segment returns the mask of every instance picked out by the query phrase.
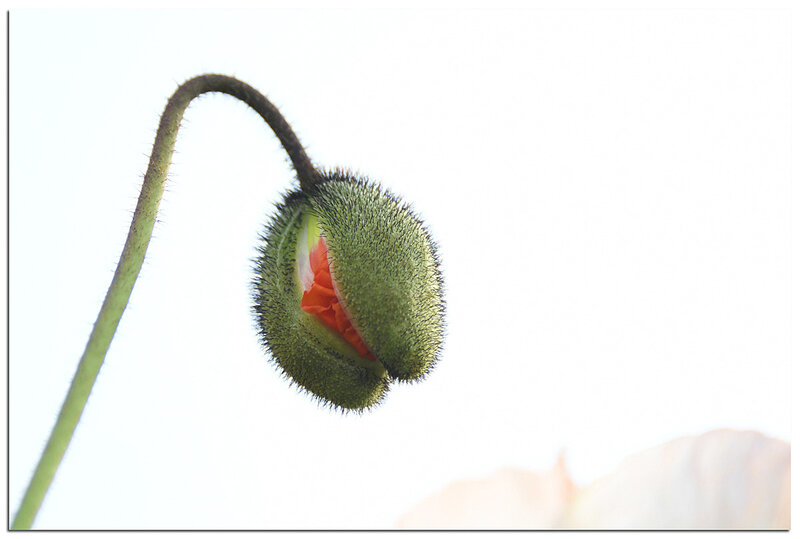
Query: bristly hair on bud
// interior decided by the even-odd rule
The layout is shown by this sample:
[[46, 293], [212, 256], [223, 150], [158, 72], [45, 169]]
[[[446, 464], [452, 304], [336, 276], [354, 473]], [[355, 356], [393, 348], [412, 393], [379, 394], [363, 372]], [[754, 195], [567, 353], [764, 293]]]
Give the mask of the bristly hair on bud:
[[[344, 410], [363, 410], [378, 404], [383, 398], [392, 379], [409, 382], [422, 379], [436, 363], [443, 339], [444, 315], [443, 285], [435, 243], [417, 215], [396, 197], [375, 183], [341, 169], [322, 174], [311, 189], [288, 192], [261, 237], [254, 281], [253, 306], [262, 343], [285, 375], [320, 399]], [[342, 310], [370, 353], [368, 358], [361, 354], [336, 330], [300, 307], [304, 289], [299, 268], [308, 252], [302, 243], [309, 240], [308, 224], [311, 218], [326, 247], [332, 286]]]

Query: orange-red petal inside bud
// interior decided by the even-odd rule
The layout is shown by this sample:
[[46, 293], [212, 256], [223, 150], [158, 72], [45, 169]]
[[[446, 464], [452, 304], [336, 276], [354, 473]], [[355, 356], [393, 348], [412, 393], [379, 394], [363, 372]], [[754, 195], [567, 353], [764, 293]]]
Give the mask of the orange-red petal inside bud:
[[310, 264], [314, 277], [311, 288], [303, 292], [301, 307], [306, 312], [317, 315], [325, 324], [336, 331], [364, 357], [375, 362], [374, 356], [369, 351], [344, 311], [334, 290], [327, 255], [327, 247], [322, 237], [320, 237], [317, 245], [312, 248], [309, 254]]

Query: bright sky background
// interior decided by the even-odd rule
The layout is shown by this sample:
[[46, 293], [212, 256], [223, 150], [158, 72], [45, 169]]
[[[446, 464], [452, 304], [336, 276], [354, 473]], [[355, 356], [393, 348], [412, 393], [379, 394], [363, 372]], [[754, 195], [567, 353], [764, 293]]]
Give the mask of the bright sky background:
[[393, 386], [384, 404], [364, 416], [339, 414], [316, 404], [280, 377], [258, 343], [250, 308], [250, 270], [259, 231], [294, 176], [276, 138], [257, 115], [231, 97], [212, 94], [193, 103], [185, 117], [158, 222], [143, 270], [75, 436], [36, 523], [46, 528], [384, 528], [427, 495], [456, 479], [484, 476], [506, 466], [548, 470], [564, 448], [569, 470], [580, 485], [609, 472], [626, 455], [676, 437], [722, 427], [752, 429], [790, 440], [790, 21], [783, 3], [698, 4], [702, 9], [571, 9], [497, 10], [302, 10], [155, 12], [13, 11], [10, 47], [10, 505], [14, 513], [62, 403], [122, 249], [161, 111], [180, 81], [208, 71], [234, 75], [263, 91], [283, 112], [318, 165], [355, 168], [413, 204], [439, 243], [446, 286], [448, 332], [441, 362], [424, 384]]

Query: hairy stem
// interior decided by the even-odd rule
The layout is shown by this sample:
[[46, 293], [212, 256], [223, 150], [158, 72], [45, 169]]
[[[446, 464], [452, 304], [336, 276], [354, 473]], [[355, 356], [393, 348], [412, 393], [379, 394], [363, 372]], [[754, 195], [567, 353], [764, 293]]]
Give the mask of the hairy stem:
[[190, 79], [179, 87], [169, 100], [161, 118], [148, 167], [126, 242], [113, 278], [59, 415], [13, 522], [12, 529], [28, 529], [32, 524], [73, 435], [141, 268], [151, 236], [181, 120], [188, 105], [196, 97], [207, 92], [218, 92], [231, 95], [245, 102], [263, 118], [277, 136], [290, 158], [303, 190], [308, 191], [317, 183], [319, 176], [295, 134], [275, 106], [254, 88], [234, 78], [222, 75], [208, 74]]

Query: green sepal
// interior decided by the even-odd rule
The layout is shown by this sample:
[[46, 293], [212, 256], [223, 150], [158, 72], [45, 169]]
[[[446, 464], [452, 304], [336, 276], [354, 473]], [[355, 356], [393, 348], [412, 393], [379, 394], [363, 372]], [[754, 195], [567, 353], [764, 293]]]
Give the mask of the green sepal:
[[262, 341], [281, 370], [299, 386], [336, 406], [346, 409], [364, 409], [378, 403], [388, 389], [388, 376], [381, 364], [364, 359], [342, 338], [300, 307], [302, 291], [297, 275], [296, 251], [297, 239], [304, 216], [310, 209], [306, 195], [298, 192], [288, 194], [262, 238], [255, 281], [254, 308]]
[[392, 378], [408, 381], [423, 377], [436, 361], [443, 334], [443, 313], [442, 284], [435, 247], [426, 229], [409, 207], [376, 185], [342, 172], [328, 174], [328, 181], [318, 184], [310, 201], [327, 242], [332, 274], [337, 290], [354, 326], [367, 346], [388, 371]]

